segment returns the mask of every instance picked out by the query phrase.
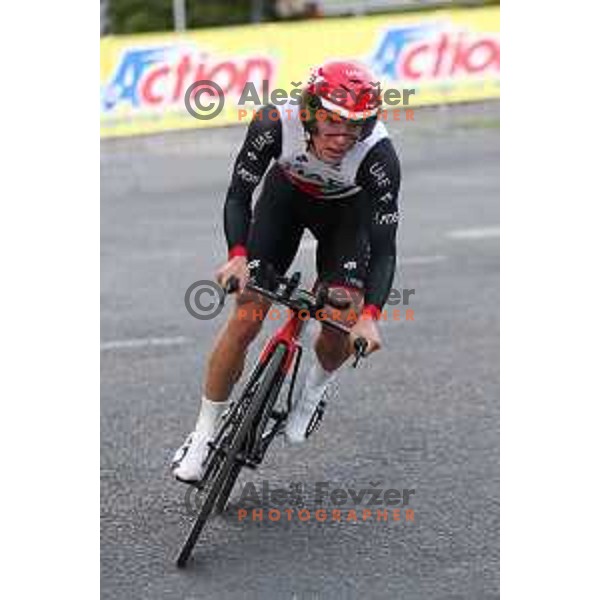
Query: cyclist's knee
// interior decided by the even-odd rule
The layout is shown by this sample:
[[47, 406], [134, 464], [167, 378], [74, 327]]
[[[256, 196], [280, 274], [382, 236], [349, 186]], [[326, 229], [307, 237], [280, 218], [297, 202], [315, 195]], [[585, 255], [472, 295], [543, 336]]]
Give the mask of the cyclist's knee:
[[[350, 328], [355, 324], [360, 316], [363, 305], [363, 294], [358, 290], [350, 290], [346, 288], [332, 286], [330, 289], [330, 295], [337, 303], [349, 303], [349, 306], [343, 310], [329, 306], [325, 308], [327, 318]], [[346, 352], [347, 346], [347, 336], [342, 333], [325, 326], [321, 326], [320, 343], [331, 352]]]
[[[351, 289], [343, 287], [331, 286], [329, 294], [335, 303], [348, 305], [348, 307], [343, 309], [337, 309], [328, 305], [325, 310], [328, 318], [351, 328], [357, 321], [363, 308], [364, 300], [364, 295], [362, 291], [357, 289]], [[326, 331], [328, 335], [336, 336], [343, 335], [331, 329], [327, 328], [323, 328], [324, 333]]]

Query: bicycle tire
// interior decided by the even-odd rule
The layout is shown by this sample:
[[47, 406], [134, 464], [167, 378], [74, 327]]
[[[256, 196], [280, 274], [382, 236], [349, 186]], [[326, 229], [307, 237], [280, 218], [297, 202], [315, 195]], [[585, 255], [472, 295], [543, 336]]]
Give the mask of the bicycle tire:
[[224, 485], [216, 502], [214, 510], [215, 514], [221, 514], [225, 508], [236, 481], [241, 471], [242, 465], [239, 463], [234, 463], [228, 478]]
[[[216, 502], [233, 472], [240, 463], [236, 463], [238, 453], [253, 423], [258, 412], [278, 375], [287, 351], [285, 346], [279, 344], [271, 355], [268, 365], [263, 371], [258, 389], [244, 417], [233, 435], [232, 440], [225, 457], [218, 467], [218, 472], [213, 479], [195, 522], [178, 556], [176, 563], [179, 568], [184, 568], [204, 526], [211, 514]], [[235, 482], [236, 475], [230, 486], [229, 494]], [[247, 385], [242, 394], [249, 393]]]
[[[266, 425], [270, 412], [278, 397], [285, 374], [278, 368], [272, 377], [269, 375], [271, 382], [262, 402], [262, 406], [254, 420], [254, 430], [249, 433], [248, 441], [255, 440], [261, 437]], [[229, 498], [242, 468], [242, 463], [235, 463], [229, 475], [215, 504], [214, 514], [222, 514], [226, 506]], [[274, 357], [274, 361], [280, 362], [279, 358]], [[252, 452], [252, 445], [250, 449]]]

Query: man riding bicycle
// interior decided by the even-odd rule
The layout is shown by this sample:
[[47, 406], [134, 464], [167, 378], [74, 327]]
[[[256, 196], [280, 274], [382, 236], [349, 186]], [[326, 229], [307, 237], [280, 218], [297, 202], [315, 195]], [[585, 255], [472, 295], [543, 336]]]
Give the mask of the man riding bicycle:
[[[201, 478], [203, 462], [218, 421], [227, 406], [232, 389], [242, 373], [247, 349], [260, 330], [270, 302], [242, 291], [248, 280], [265, 281], [269, 269], [283, 276], [294, 260], [305, 228], [309, 229], [317, 241], [317, 271], [319, 280], [327, 283], [336, 298], [345, 297], [350, 306], [337, 319], [352, 328], [351, 339], [323, 326], [315, 344], [316, 359], [310, 370], [301, 395], [295, 401], [286, 426], [286, 438], [295, 444], [306, 439], [310, 422], [322, 403], [339, 367], [352, 355], [352, 340], [362, 336], [369, 341], [367, 354], [381, 348], [381, 340], [376, 323], [394, 280], [396, 257], [396, 231], [400, 216], [398, 204], [401, 176], [399, 160], [383, 123], [378, 118], [381, 108], [380, 92], [370, 71], [356, 62], [332, 61], [316, 69], [298, 104], [291, 101], [282, 106], [269, 105], [261, 109], [250, 123], [246, 137], [236, 160], [224, 207], [224, 224], [229, 253], [227, 262], [218, 270], [217, 279], [222, 286], [234, 276], [240, 283], [235, 309], [219, 334], [208, 361], [201, 406], [195, 430], [190, 434], [173, 459], [173, 472], [180, 481], [195, 482]], [[252, 210], [252, 194], [273, 160], [255, 206]]]

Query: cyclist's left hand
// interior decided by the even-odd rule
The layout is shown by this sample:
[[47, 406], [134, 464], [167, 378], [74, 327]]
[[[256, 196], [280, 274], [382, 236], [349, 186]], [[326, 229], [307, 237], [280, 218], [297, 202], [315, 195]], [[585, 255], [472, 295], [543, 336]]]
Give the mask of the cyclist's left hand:
[[354, 341], [359, 337], [364, 337], [369, 343], [367, 348], [366, 355], [367, 355], [381, 348], [382, 342], [377, 323], [374, 319], [370, 318], [361, 317], [355, 325], [351, 328], [350, 339], [351, 347], [353, 348]]

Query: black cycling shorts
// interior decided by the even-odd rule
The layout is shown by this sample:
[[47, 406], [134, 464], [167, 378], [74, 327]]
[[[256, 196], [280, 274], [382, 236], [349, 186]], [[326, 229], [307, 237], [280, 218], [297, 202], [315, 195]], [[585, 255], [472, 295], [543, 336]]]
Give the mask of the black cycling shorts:
[[247, 245], [250, 273], [253, 279], [263, 286], [267, 285], [267, 272], [272, 269], [279, 275], [285, 275], [296, 255], [304, 230], [308, 229], [317, 240], [316, 267], [319, 280], [347, 287], [364, 289], [369, 257], [368, 235], [370, 219], [370, 202], [363, 191], [345, 199], [317, 199], [299, 190], [288, 178], [278, 165], [274, 165], [265, 177], [263, 187], [254, 209]]

